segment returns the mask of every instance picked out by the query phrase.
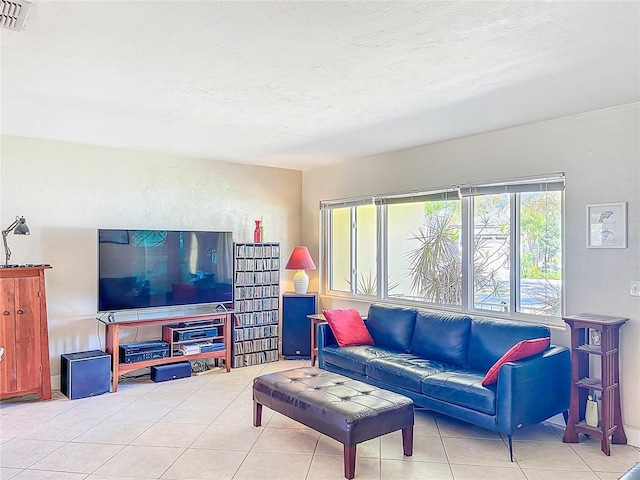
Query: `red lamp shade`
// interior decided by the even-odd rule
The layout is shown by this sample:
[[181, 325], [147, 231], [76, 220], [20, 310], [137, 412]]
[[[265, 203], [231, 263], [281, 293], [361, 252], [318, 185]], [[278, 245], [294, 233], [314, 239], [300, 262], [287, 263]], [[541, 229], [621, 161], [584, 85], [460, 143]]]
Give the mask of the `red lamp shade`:
[[297, 271], [293, 278], [294, 288], [296, 294], [303, 295], [307, 293], [309, 282], [309, 278], [305, 271], [306, 270], [316, 269], [315, 265], [311, 257], [307, 247], [295, 247], [289, 260], [285, 268]]
[[296, 270], [310, 270], [317, 269], [310, 254], [307, 247], [296, 246], [298, 247], [295, 247], [287, 264], [285, 269]]

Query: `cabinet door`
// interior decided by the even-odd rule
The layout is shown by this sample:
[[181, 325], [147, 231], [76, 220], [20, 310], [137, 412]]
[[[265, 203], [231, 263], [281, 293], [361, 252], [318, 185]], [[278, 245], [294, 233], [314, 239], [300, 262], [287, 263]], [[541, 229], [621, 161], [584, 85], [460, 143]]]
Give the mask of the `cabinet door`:
[[16, 373], [15, 328], [14, 279], [0, 279], [0, 346], [5, 347], [5, 353], [0, 363], [0, 393], [8, 393], [16, 390]]
[[16, 279], [15, 296], [15, 352], [17, 375], [17, 390], [22, 391], [40, 387], [42, 375], [41, 366], [41, 337], [40, 320], [39, 281], [38, 277], [24, 277]]

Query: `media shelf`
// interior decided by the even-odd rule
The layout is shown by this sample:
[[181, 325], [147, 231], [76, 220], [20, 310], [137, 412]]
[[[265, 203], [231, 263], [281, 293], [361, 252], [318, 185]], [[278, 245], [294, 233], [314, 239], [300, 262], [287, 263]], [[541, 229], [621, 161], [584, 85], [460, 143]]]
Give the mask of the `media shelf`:
[[278, 361], [279, 356], [279, 306], [280, 284], [280, 247], [278, 243], [235, 243], [234, 248], [234, 310], [233, 333], [233, 368]]
[[163, 325], [162, 330], [162, 339], [169, 344], [169, 348], [172, 356], [185, 356], [183, 349], [187, 350], [192, 347], [200, 351], [205, 350], [201, 353], [207, 353], [222, 350], [226, 348], [226, 343], [224, 337], [225, 322], [219, 322], [219, 320], [211, 320], [213, 321], [195, 322], [182, 322], [178, 324]]
[[[226, 311], [203, 314], [184, 316], [160, 318], [124, 320], [113, 320], [113, 316], [97, 318], [105, 325], [106, 352], [110, 354], [112, 359], [112, 391], [117, 392], [119, 376], [131, 371], [148, 367], [184, 361], [213, 358], [224, 359], [226, 369], [229, 373], [231, 365], [230, 330], [232, 311]], [[163, 326], [163, 340], [170, 344], [169, 357], [138, 361], [130, 363], [120, 363], [120, 346], [119, 337], [121, 329], [137, 328], [147, 326]], [[195, 354], [174, 354], [174, 347], [184, 344], [195, 344], [199, 342], [222, 343], [225, 347], [218, 347], [214, 350]], [[208, 337], [201, 337], [180, 341], [174, 341], [173, 333], [208, 328], [204, 325], [216, 327], [218, 334]], [[181, 327], [176, 325], [186, 325]]]

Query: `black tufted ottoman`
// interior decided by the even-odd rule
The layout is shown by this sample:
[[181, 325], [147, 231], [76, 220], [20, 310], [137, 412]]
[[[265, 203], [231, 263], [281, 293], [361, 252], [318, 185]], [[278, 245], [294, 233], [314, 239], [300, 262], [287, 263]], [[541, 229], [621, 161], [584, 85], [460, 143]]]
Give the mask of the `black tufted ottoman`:
[[311, 367], [306, 367], [263, 375], [254, 379], [253, 389], [254, 411], [254, 426], [260, 426], [263, 405], [305, 425], [344, 444], [344, 472], [346, 478], [351, 479], [355, 476], [356, 444], [402, 429], [402, 435], [404, 455], [411, 456], [413, 451], [413, 434], [414, 414], [413, 401], [407, 397], [391, 392], [330, 372]]

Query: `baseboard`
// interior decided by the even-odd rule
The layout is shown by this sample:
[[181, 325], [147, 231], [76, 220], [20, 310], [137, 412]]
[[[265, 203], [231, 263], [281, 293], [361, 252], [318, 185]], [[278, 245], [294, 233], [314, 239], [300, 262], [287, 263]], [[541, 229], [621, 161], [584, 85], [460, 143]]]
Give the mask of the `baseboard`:
[[640, 448], [640, 429], [633, 427], [625, 426], [625, 433], [627, 437], [627, 443], [632, 446]]
[[61, 388], [61, 376], [59, 375], [53, 375], [55, 376], [51, 376], [51, 386], [52, 390], [60, 390]]
[[[626, 426], [625, 424], [624, 428], [627, 439], [627, 444], [636, 447], [640, 447], [640, 429], [634, 427]], [[547, 422], [552, 424], [560, 428], [564, 429], [565, 425], [564, 418], [562, 414], [558, 414], [548, 419]]]
[[553, 425], [561, 428], [564, 429], [566, 425], [565, 424], [564, 418], [562, 414], [558, 414], [546, 420], [547, 424], [548, 423], [554, 424]]

